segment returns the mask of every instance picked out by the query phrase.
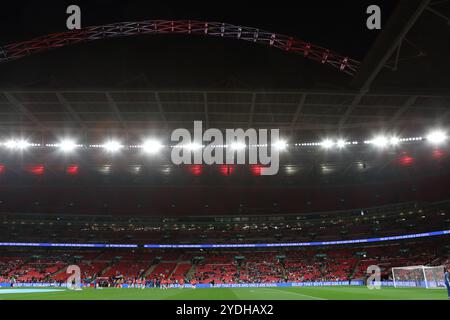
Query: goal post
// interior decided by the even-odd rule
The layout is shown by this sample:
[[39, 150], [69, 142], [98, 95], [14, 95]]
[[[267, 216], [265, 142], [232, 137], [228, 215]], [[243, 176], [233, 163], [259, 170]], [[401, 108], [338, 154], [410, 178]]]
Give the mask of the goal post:
[[445, 287], [444, 280], [444, 266], [436, 266], [432, 267], [428, 266], [408, 266], [406, 267], [396, 267], [392, 268], [392, 275], [394, 287], [411, 287], [434, 288], [441, 288]]

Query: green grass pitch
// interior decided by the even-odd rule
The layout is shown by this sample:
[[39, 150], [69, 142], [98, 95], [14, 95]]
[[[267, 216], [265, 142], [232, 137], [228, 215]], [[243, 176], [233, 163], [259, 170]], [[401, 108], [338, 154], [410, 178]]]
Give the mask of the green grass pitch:
[[17, 288], [14, 293], [9, 293], [8, 289], [0, 289], [0, 300], [166, 300], [284, 300], [412, 300], [447, 300], [447, 290], [437, 289], [399, 288], [383, 288], [379, 290], [370, 290], [365, 287], [287, 287], [283, 288], [213, 288], [207, 289], [177, 288], [164, 290], [160, 289], [134, 289], [106, 288], [97, 290], [89, 287], [79, 291], [63, 289], [57, 291], [47, 292], [43, 289], [34, 288], [32, 292], [26, 293], [26, 289]]

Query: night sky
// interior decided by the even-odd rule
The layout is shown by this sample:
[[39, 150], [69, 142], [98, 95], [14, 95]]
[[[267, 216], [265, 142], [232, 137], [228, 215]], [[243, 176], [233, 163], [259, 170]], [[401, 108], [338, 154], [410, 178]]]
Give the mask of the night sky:
[[[240, 41], [170, 35], [166, 36], [144, 36], [101, 41], [69, 47], [29, 57], [0, 66], [0, 86], [17, 88], [46, 87], [132, 87], [138, 86], [173, 88], [211, 87], [270, 88], [330, 87], [347, 81], [346, 77], [331, 69], [278, 50]], [[19, 1], [2, 4], [0, 15], [0, 45], [7, 44], [51, 33], [66, 31], [66, 6], [77, 3], [82, 9], [82, 27], [125, 21], [135, 21], [157, 19], [184, 19], [216, 21], [264, 29], [273, 32], [291, 35], [360, 60], [365, 56], [379, 32], [367, 30], [365, 23], [367, 16], [365, 12], [368, 5], [377, 3], [382, 9], [384, 23], [398, 1], [365, 0], [351, 1], [310, 1], [308, 5], [291, 1], [197, 1], [193, 2], [143, 1]]]

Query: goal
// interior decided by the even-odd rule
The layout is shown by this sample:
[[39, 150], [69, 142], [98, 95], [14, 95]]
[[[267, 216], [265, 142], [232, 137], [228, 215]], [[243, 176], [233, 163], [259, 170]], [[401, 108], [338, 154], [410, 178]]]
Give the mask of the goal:
[[444, 280], [444, 266], [437, 266], [433, 267], [427, 266], [408, 266], [406, 267], [398, 267], [392, 268], [392, 274], [394, 285], [394, 287], [412, 287], [435, 288], [441, 288], [445, 287]]

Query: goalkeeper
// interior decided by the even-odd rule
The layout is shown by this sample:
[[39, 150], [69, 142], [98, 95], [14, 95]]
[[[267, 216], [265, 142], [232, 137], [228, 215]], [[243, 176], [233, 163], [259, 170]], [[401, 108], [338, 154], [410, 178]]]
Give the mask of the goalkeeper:
[[448, 294], [448, 299], [450, 299], [450, 277], [448, 269], [446, 268], [444, 271], [444, 281], [447, 288]]

